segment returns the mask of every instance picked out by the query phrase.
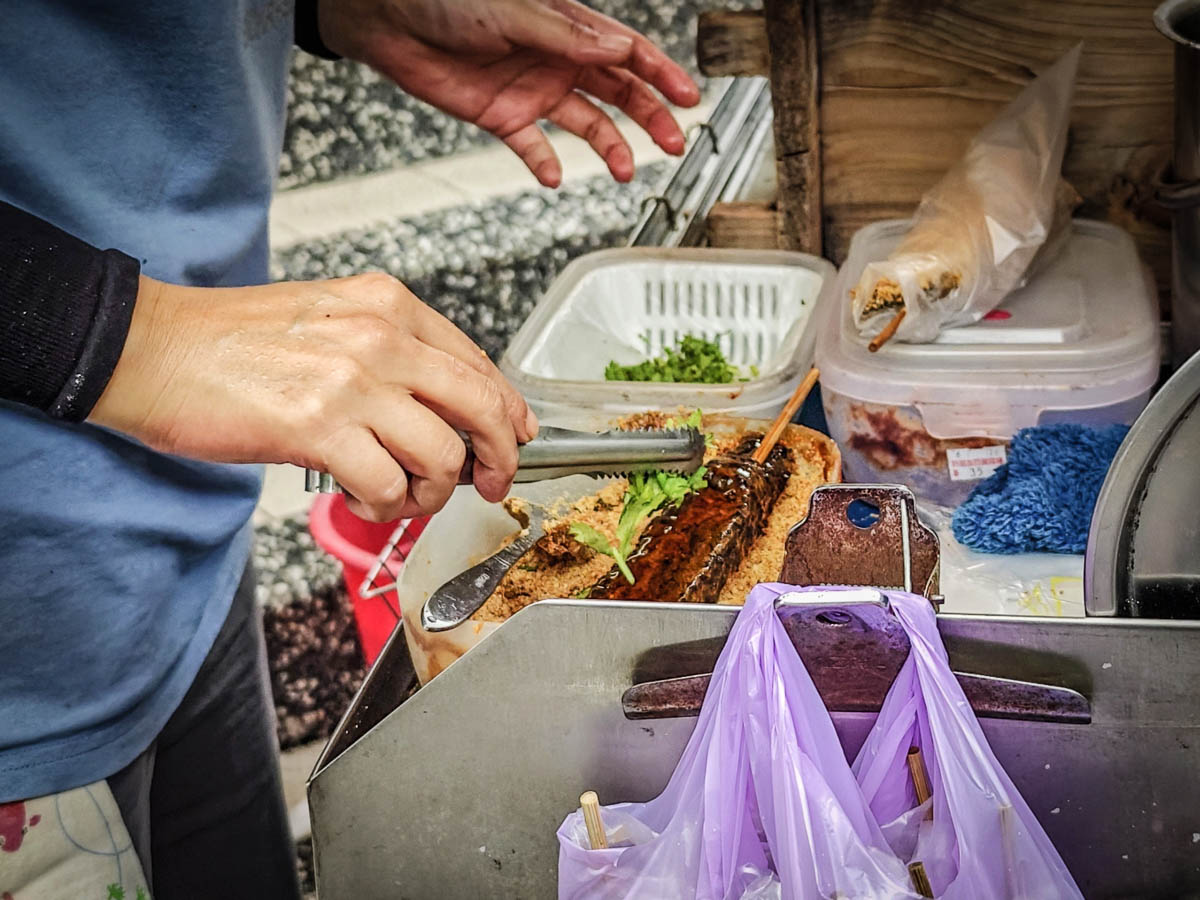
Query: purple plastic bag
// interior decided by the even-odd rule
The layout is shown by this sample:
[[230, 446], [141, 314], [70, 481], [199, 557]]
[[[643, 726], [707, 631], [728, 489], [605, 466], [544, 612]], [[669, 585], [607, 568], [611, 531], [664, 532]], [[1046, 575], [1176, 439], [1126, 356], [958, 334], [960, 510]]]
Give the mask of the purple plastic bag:
[[718, 661], [695, 729], [664, 792], [647, 803], [616, 804], [601, 811], [611, 849], [590, 851], [580, 811], [570, 814], [559, 829], [559, 900], [650, 900], [824, 900], [828, 898], [915, 898], [906, 868], [889, 847], [847, 763], [828, 712], [774, 610], [774, 600], [792, 587], [761, 584], [750, 593]]
[[[1047, 835], [998, 763], [959, 684], [951, 670], [930, 603], [922, 596], [888, 591], [891, 607], [908, 634], [913, 648], [887, 696], [875, 724], [852, 767], [865, 796], [895, 850], [905, 861], [920, 860], [924, 865], [936, 897], [942, 900], [1031, 900], [1083, 897]], [[913, 812], [916, 798], [906, 758], [910, 747], [920, 748], [931, 786], [933, 819], [926, 819], [927, 806]]]

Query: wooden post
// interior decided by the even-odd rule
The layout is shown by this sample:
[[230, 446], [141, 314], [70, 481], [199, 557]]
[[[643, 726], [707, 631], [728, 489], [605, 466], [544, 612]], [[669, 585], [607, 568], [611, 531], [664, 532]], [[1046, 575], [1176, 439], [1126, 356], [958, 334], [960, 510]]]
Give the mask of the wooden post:
[[697, 61], [700, 71], [708, 77], [766, 75], [768, 71], [768, 53], [765, 23], [762, 11], [756, 10], [731, 11], [727, 10], [711, 10], [699, 13], [697, 29]]
[[749, 202], [720, 202], [713, 205], [708, 214], [706, 224], [707, 244], [715, 248], [762, 249], [777, 249], [779, 226], [777, 212], [772, 204]]
[[822, 255], [822, 216], [820, 129], [820, 81], [816, 0], [764, 0], [774, 112], [775, 148], [779, 189], [780, 235], [780, 248], [801, 250], [816, 255]]

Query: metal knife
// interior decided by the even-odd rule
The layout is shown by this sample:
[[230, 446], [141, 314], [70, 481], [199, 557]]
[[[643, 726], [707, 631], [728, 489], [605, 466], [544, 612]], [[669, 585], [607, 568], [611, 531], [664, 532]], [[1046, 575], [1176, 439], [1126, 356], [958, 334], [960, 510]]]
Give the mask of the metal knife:
[[451, 629], [463, 623], [480, 608], [492, 594], [506, 573], [544, 534], [545, 510], [538, 506], [531, 506], [527, 512], [515, 511], [524, 530], [517, 538], [487, 559], [469, 568], [445, 583], [432, 594], [421, 609], [421, 627], [428, 632], [439, 632]]

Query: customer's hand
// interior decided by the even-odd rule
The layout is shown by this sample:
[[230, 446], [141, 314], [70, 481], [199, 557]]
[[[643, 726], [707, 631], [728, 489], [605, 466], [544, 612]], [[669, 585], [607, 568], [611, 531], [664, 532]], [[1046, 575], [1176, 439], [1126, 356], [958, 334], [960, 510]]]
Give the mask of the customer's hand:
[[666, 151], [677, 155], [684, 149], [684, 134], [651, 86], [676, 105], [691, 106], [699, 102], [699, 90], [685, 71], [638, 33], [572, 0], [319, 0], [319, 30], [326, 45], [341, 55], [371, 64], [411, 94], [500, 138], [518, 155], [543, 185], [557, 186], [563, 177], [559, 161], [537, 121], [544, 118], [587, 140], [619, 181], [631, 179], [634, 169], [631, 150], [611, 118], [584, 95], [589, 95], [623, 110]]
[[477, 458], [472, 477], [480, 494], [492, 502], [504, 498], [517, 465], [517, 443], [533, 438], [538, 424], [521, 397], [470, 339], [387, 274], [369, 274], [337, 280], [222, 289], [177, 287], [143, 277], [128, 339], [111, 380], [89, 421], [131, 435], [154, 449], [215, 462], [287, 462], [331, 472], [352, 496], [351, 507], [362, 516], [379, 521], [435, 512], [448, 500], [464, 463], [465, 447], [455, 428], [469, 435]]

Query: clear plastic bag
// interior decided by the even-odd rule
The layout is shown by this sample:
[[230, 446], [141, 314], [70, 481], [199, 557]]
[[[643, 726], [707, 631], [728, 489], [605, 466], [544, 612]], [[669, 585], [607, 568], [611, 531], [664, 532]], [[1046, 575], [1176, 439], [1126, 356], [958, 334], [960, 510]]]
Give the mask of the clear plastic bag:
[[[908, 632], [912, 648], [853, 767], [864, 794], [894, 850], [903, 860], [923, 862], [935, 896], [941, 900], [986, 900], [991, 897], [1025, 900], [1059, 900], [1083, 897], [1050, 840], [994, 756], [950, 666], [936, 624], [934, 611], [925, 597], [889, 591], [890, 606]], [[931, 789], [931, 799], [916, 810], [916, 795], [907, 760], [910, 746], [920, 749]]]
[[614, 900], [628, 898], [664, 900], [825, 900], [829, 898], [915, 898], [906, 868], [890, 849], [851, 772], [828, 713], [774, 610], [774, 600], [789, 587], [761, 584], [751, 592], [716, 665], [697, 725], [666, 788], [654, 801], [607, 806], [601, 813], [612, 849], [590, 850], [580, 811], [570, 814], [559, 829], [559, 900]]
[[994, 120], [975, 135], [964, 157], [922, 199], [908, 235], [886, 260], [867, 264], [851, 296], [855, 323], [864, 338], [876, 337], [902, 309], [905, 313], [894, 336], [898, 341], [932, 342], [943, 328], [974, 323], [997, 306], [1012, 291], [1022, 285], [1040, 248], [1053, 249], [1056, 222], [1062, 234], [1077, 198], [1060, 177], [1081, 45], [1076, 46], [1021, 92]]

